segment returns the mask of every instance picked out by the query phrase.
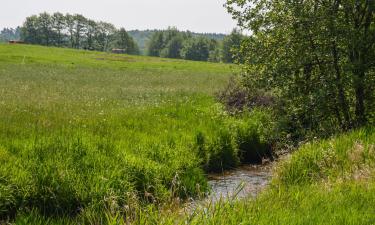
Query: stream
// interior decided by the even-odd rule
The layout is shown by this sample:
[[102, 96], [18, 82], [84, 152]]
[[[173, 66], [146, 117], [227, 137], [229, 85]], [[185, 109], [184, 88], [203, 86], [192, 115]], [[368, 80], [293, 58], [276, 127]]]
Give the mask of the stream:
[[214, 204], [221, 200], [239, 200], [248, 197], [255, 197], [267, 186], [271, 179], [271, 172], [272, 164], [268, 165], [245, 165], [238, 168], [234, 170], [229, 171], [225, 171], [219, 174], [210, 174], [208, 177], [211, 190], [210, 192], [204, 200], [194, 201], [191, 202], [186, 205], [185, 210], [193, 210], [203, 205], [207, 204]]
[[246, 165], [231, 171], [226, 171], [221, 174], [209, 174], [209, 184], [211, 187], [211, 191], [207, 198], [212, 201], [215, 202], [221, 199], [230, 199], [235, 200], [240, 199], [251, 196], [254, 197], [267, 186], [271, 178], [271, 166]]

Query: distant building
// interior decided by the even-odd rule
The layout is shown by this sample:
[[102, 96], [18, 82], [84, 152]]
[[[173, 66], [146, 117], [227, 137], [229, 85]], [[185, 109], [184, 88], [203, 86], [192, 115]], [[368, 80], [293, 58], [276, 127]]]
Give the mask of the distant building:
[[18, 40], [11, 40], [10, 39], [9, 44], [25, 44], [25, 42]]
[[112, 49], [112, 53], [119, 54], [125, 54], [126, 52], [126, 50], [124, 49]]

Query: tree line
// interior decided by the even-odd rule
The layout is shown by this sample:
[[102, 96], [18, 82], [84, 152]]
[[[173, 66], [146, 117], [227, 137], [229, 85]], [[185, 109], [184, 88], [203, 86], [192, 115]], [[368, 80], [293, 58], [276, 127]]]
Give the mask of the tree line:
[[[22, 27], [18, 29], [21, 40], [27, 43], [49, 46], [66, 47], [81, 49], [101, 51], [109, 51], [113, 49], [124, 49], [123, 53], [132, 54], [141, 54], [140, 49], [136, 41], [124, 28], [117, 29], [113, 24], [100, 21], [98, 22], [87, 18], [79, 14], [63, 14], [58, 12], [51, 14], [45, 12], [34, 16], [27, 17]], [[187, 31], [180, 31], [176, 28], [169, 28], [166, 30], [155, 30], [144, 33], [137, 32], [133, 32], [142, 39], [142, 48], [146, 47], [146, 54], [152, 56], [201, 61], [232, 63], [236, 61], [241, 61], [238, 53], [241, 43], [246, 38], [238, 30], [234, 29], [230, 35], [214, 34], [200, 34]]]
[[278, 114], [290, 133], [313, 131], [314, 134], [323, 135], [333, 133], [339, 130], [346, 130], [375, 123], [375, 1], [365, 0], [306, 0], [302, 1], [290, 0], [228, 0], [226, 6], [228, 10], [238, 21], [241, 27], [252, 31], [252, 35], [242, 42], [241, 52], [244, 62], [242, 83], [246, 89], [253, 93], [259, 90], [265, 93], [270, 93], [278, 99]]
[[114, 48], [123, 49], [126, 54], [139, 54], [139, 49], [135, 41], [128, 34], [124, 28], [117, 29], [113, 24], [100, 21], [99, 22], [86, 18], [80, 14], [70, 15], [57, 12], [52, 14], [44, 13], [27, 17], [26, 20], [21, 28], [21, 39], [27, 43], [49, 46], [66, 47], [81, 49], [103, 51], [108, 51]]
[[15, 27], [17, 28], [2, 28], [4, 29], [0, 31], [0, 42], [7, 42], [11, 40], [19, 40], [20, 38], [21, 28], [19, 27]]
[[237, 53], [244, 37], [237, 29], [233, 30], [231, 34], [224, 37], [222, 41], [202, 35], [198, 35], [188, 31], [186, 32], [180, 31], [175, 28], [170, 28], [163, 31], [156, 31], [151, 37], [148, 43], [147, 50], [147, 54], [150, 56], [169, 58], [174, 58], [199, 61], [221, 62], [230, 63], [240, 59], [239, 58]]

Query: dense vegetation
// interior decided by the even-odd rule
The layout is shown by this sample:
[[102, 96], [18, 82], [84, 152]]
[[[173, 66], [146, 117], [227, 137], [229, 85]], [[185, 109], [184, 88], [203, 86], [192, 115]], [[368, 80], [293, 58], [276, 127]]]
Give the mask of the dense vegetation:
[[[184, 216], [178, 215], [174, 212], [165, 211], [161, 213], [151, 209], [138, 220], [142, 224], [148, 224], [152, 221], [156, 221], [160, 224], [221, 224], [225, 225], [248, 224], [373, 224], [375, 220], [375, 213], [374, 209], [375, 201], [375, 135], [374, 128], [365, 128], [330, 139], [308, 143], [303, 146], [289, 157], [279, 162], [275, 169], [274, 176], [270, 187], [255, 199], [250, 198], [240, 201], [223, 201], [214, 205], [208, 204], [193, 212], [189, 212]], [[121, 220], [112, 218], [115, 223], [122, 224]]]
[[243, 28], [250, 30], [254, 33], [242, 43], [240, 54], [244, 61], [242, 85], [251, 95], [266, 94], [274, 96], [277, 100], [275, 110], [279, 116], [281, 126], [296, 139], [315, 136], [328, 136], [341, 131], [374, 123], [375, 109], [375, 54], [375, 24], [374, 11], [375, 6], [373, 1], [332, 0], [314, 1], [281, 1], [265, 0], [257, 1], [229, 0], [226, 6]]
[[213, 36], [210, 38], [210, 34], [203, 35], [199, 35], [189, 32], [182, 32], [174, 28], [169, 28], [168, 30], [155, 32], [151, 37], [147, 47], [147, 54], [150, 56], [155, 56], [169, 58], [177, 58], [189, 60], [202, 61], [219, 62], [232, 63], [239, 58], [238, 52], [242, 41], [244, 37], [240, 32], [235, 29], [230, 35], [225, 36], [222, 40], [218, 39]]
[[[150, 41], [150, 40], [155, 33], [162, 31], [163, 30], [132, 30], [128, 31], [128, 34], [133, 37], [133, 38], [137, 43], [141, 51], [141, 54], [146, 55], [147, 53], [147, 48]], [[223, 40], [224, 39], [226, 35], [218, 33], [199, 33], [187, 31], [185, 32], [191, 34], [191, 36], [196, 37], [204, 37], [208, 39], [213, 39], [219, 42]]]
[[[373, 224], [375, 220], [375, 138], [374, 134], [375, 110], [375, 2], [368, 0], [304, 0], [227, 0], [226, 8], [238, 21], [241, 28], [252, 32], [247, 37], [236, 30], [221, 40], [179, 31], [175, 28], [148, 33], [147, 54], [154, 57], [119, 55], [100, 52], [31, 46], [0, 45], [0, 222], [14, 222], [21, 224], [229, 224]], [[109, 24], [93, 22], [105, 27], [98, 32], [90, 30], [90, 21], [79, 15], [43, 14], [27, 18], [21, 31], [26, 42], [45, 45], [66, 46], [81, 49], [108, 51], [112, 46], [127, 49], [130, 42], [135, 43], [124, 29], [117, 30]], [[188, 212], [179, 211], [181, 201], [190, 197], [203, 197], [209, 188], [205, 174], [234, 168], [243, 163], [261, 163], [263, 157], [270, 157], [273, 150], [287, 147], [295, 151], [289, 156], [283, 156], [276, 166], [271, 184], [258, 198], [239, 201], [228, 200], [200, 207]], [[74, 21], [59, 31], [59, 23], [50, 24], [48, 18], [60, 16]], [[180, 59], [217, 62], [235, 62], [241, 65], [185, 61]], [[241, 75], [230, 79], [232, 72]]]
[[267, 134], [272, 128], [271, 115], [260, 110], [235, 118], [228, 116], [220, 104], [215, 103], [213, 95], [225, 85], [234, 68], [230, 65], [155, 58], [112, 54], [89, 51], [22, 45], [0, 45], [0, 129], [0, 220], [26, 219], [30, 215], [61, 219], [67, 217], [75, 221], [98, 224], [106, 216], [117, 216], [130, 220], [137, 217], [140, 209], [151, 203], [158, 205], [163, 204], [177, 197], [183, 198], [201, 195], [208, 189], [205, 173], [236, 167], [247, 151], [263, 151], [266, 155], [269, 148]]
[[109, 51], [114, 48], [123, 49], [123, 52], [129, 54], [139, 54], [139, 50], [138, 46], [131, 36], [130, 37], [124, 28], [116, 29], [114, 25], [106, 22], [97, 22], [78, 14], [72, 15], [68, 14], [64, 15], [58, 12], [51, 15], [47, 13], [41, 13], [41, 14], [28, 17], [21, 28], [21, 39], [27, 43], [32, 44], [36, 44], [48, 46], [67, 47], [90, 50], [105, 51]]

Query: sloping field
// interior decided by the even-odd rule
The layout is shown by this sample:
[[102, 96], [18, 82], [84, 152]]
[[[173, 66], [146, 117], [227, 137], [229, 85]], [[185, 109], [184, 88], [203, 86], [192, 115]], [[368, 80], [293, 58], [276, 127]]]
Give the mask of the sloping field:
[[[213, 94], [225, 85], [234, 69], [229, 65], [111, 54], [76, 50], [20, 45], [0, 45], [0, 220], [12, 220], [20, 214], [36, 213], [49, 217], [71, 217], [76, 215], [95, 223], [106, 214], [131, 216], [139, 205], [164, 202], [176, 197], [198, 196], [208, 189], [204, 171], [234, 167], [239, 163], [237, 144], [234, 129], [239, 128], [243, 130], [250, 129], [248, 122], [242, 123], [243, 119], [230, 118], [222, 111], [222, 106], [215, 102]], [[248, 116], [253, 116], [261, 118], [262, 114]]]

